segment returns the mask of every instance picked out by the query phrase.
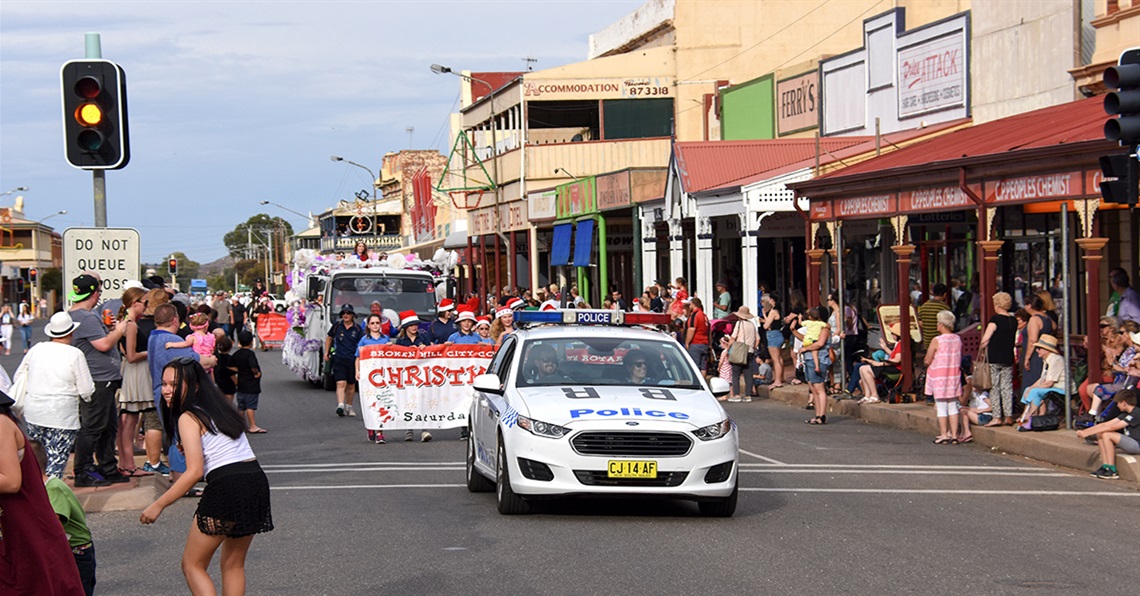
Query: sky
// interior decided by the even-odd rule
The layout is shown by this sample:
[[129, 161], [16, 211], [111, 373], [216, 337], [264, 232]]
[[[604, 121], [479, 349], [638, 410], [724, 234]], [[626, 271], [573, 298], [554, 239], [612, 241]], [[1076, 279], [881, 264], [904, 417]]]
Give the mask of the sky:
[[526, 57], [537, 58], [536, 70], [585, 60], [590, 36], [639, 7], [641, 0], [417, 1], [204, 1], [188, 2], [4, 0], [0, 5], [0, 193], [24, 186], [29, 190], [0, 197], [0, 206], [11, 206], [16, 195], [24, 195], [25, 217], [36, 221], [67, 209], [45, 223], [57, 229], [94, 226], [92, 174], [68, 165], [63, 150], [60, 67], [68, 60], [85, 58], [85, 33], [100, 33], [102, 57], [120, 64], [127, 76], [131, 161], [125, 169], [106, 172], [108, 227], [134, 227], [142, 236], [141, 261], [155, 264], [176, 250], [203, 264], [226, 255], [223, 235], [258, 212], [283, 217], [298, 231], [306, 227], [304, 218], [260, 201], [269, 200], [301, 213], [319, 213], [371, 186], [368, 172], [329, 157], [336, 154], [378, 172], [383, 154], [407, 148], [448, 150], [448, 114], [458, 109], [460, 78], [430, 72], [434, 62], [462, 71], [523, 71]]

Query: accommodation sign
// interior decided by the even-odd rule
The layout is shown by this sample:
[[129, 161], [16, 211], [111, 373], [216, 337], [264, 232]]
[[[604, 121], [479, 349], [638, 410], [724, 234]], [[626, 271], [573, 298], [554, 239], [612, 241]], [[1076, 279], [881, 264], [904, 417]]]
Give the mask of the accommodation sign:
[[673, 79], [669, 77], [626, 77], [622, 78], [542, 80], [524, 79], [523, 84], [524, 97], [547, 100], [611, 99], [671, 97], [675, 94], [673, 90]]
[[966, 84], [966, 67], [965, 32], [960, 30], [945, 36], [902, 49], [898, 53], [898, 109], [900, 119], [942, 109], [964, 105]]

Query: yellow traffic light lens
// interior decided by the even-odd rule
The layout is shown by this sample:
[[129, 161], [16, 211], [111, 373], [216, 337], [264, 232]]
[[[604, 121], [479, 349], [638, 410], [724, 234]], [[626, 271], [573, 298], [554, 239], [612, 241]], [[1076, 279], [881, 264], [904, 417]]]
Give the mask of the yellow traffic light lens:
[[79, 106], [75, 114], [75, 118], [77, 122], [84, 126], [98, 126], [103, 120], [103, 113], [101, 107], [92, 103], [86, 103]]

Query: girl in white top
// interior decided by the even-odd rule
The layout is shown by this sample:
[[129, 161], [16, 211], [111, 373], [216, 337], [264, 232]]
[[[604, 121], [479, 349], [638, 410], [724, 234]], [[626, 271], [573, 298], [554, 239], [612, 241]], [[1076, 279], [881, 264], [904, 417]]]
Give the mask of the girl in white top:
[[3, 343], [5, 355], [10, 355], [11, 338], [16, 320], [16, 316], [13, 314], [9, 305], [0, 306], [0, 339]]
[[245, 435], [245, 419], [230, 403], [213, 383], [203, 368], [193, 358], [179, 358], [162, 369], [161, 409], [166, 429], [185, 456], [187, 469], [168, 491], [141, 513], [140, 522], [147, 525], [156, 521], [164, 509], [185, 495], [204, 474], [208, 484], [201, 498], [184, 549], [182, 567], [190, 591], [195, 594], [214, 593], [214, 585], [207, 571], [215, 551], [224, 544], [223, 562], [241, 561], [241, 565], [222, 564], [222, 582], [224, 593], [245, 593], [244, 562], [254, 534], [273, 530], [268, 481], [257, 461]]
[[44, 330], [51, 341], [38, 343], [26, 355], [15, 373], [14, 384], [17, 388], [23, 387], [23, 395], [16, 395], [16, 412], [22, 412], [29, 438], [44, 445], [48, 458], [44, 468], [47, 475], [62, 479], [64, 468], [80, 427], [79, 400], [90, 401], [95, 388], [85, 357], [79, 349], [71, 346], [72, 334], [78, 326], [65, 311], [54, 314]]
[[30, 306], [26, 303], [21, 303], [19, 309], [19, 314], [16, 318], [21, 330], [24, 344], [23, 352], [26, 354], [31, 346], [32, 328], [31, 326], [34, 322], [35, 318], [30, 311]]

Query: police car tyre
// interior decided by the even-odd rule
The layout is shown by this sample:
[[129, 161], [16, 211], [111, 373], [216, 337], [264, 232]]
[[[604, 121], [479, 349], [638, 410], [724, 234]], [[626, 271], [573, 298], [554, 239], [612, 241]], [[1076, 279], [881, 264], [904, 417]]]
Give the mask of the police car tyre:
[[466, 485], [468, 490], [475, 493], [484, 492], [489, 492], [496, 489], [495, 483], [481, 474], [475, 467], [476, 451], [474, 435], [469, 430], [466, 464]]
[[732, 517], [735, 511], [738, 499], [738, 481], [730, 496], [722, 499], [706, 501], [699, 501], [698, 505], [701, 515], [708, 517]]
[[275, 312], [279, 313], [283, 313], [287, 310], [284, 304], [278, 304], [276, 305], [275, 306]]
[[509, 515], [526, 514], [530, 507], [521, 497], [514, 493], [510, 483], [509, 467], [507, 461], [505, 448], [500, 435], [496, 468], [497, 484], [496, 496], [497, 500], [497, 508], [500, 514]]

